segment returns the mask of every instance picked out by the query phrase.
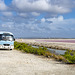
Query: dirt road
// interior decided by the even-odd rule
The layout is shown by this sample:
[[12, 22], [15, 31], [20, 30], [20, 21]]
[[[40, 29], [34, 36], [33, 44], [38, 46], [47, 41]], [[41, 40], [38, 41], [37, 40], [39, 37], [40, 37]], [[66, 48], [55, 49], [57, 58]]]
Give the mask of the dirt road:
[[51, 59], [46, 58], [39, 56], [38, 56], [31, 54], [22, 53], [19, 51], [14, 50], [10, 51], [6, 50], [0, 50], [0, 75], [75, 75], [75, 65], [70, 65], [62, 64]]

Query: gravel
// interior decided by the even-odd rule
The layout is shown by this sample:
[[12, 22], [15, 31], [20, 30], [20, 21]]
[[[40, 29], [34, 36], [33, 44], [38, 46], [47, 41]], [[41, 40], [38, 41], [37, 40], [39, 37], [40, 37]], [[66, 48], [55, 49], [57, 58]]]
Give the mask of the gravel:
[[0, 50], [0, 75], [75, 75], [75, 65], [71, 65], [63, 64], [60, 62], [55, 61], [52, 59], [46, 58], [42, 56], [35, 56], [37, 55], [23, 53], [19, 51], [15, 50], [10, 51], [8, 50]]

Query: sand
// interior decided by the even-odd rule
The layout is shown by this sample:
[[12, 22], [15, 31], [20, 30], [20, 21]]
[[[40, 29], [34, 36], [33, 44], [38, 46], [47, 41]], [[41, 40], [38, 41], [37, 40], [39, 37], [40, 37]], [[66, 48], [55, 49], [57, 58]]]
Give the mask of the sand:
[[75, 65], [71, 65], [63, 64], [60, 62], [58, 62], [52, 59], [46, 58], [42, 56], [37, 56], [33, 54], [22, 53], [22, 52], [15, 50], [10, 51], [8, 50], [0, 50], [0, 75], [75, 75]]

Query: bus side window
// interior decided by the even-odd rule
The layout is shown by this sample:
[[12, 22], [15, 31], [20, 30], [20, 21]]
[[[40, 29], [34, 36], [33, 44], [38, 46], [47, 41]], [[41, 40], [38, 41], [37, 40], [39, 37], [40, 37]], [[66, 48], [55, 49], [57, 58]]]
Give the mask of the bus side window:
[[2, 39], [5, 40], [6, 39], [5, 36], [2, 36]]

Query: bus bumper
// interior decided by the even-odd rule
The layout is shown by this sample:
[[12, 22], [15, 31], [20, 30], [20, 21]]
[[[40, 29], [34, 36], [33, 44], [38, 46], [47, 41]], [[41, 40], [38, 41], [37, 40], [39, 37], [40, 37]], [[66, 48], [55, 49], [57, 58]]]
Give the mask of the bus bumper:
[[14, 49], [14, 46], [13, 45], [9, 46], [0, 45], [0, 49]]

